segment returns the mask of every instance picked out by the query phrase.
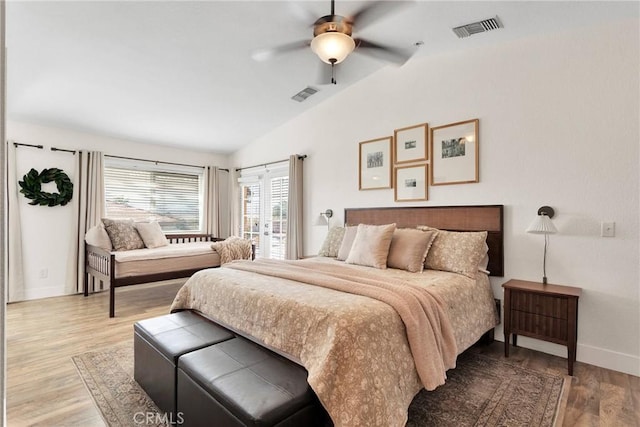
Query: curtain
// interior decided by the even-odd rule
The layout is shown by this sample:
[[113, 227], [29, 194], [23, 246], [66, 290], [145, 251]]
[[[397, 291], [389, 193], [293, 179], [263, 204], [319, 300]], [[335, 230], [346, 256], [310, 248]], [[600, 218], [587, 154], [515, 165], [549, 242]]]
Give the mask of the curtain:
[[84, 238], [87, 231], [92, 227], [99, 224], [105, 215], [104, 168], [102, 152], [88, 152], [80, 151], [76, 164], [77, 178], [74, 190], [76, 200], [75, 213], [76, 226], [74, 236], [73, 255], [71, 259], [75, 261], [73, 268], [74, 272], [72, 277], [76, 292], [83, 292], [85, 276], [84, 272], [85, 264], [85, 246]]
[[5, 159], [6, 163], [5, 167], [7, 188], [6, 189], [7, 197], [5, 201], [7, 222], [2, 225], [6, 227], [5, 232], [7, 239], [7, 246], [4, 252], [6, 269], [5, 274], [5, 282], [7, 285], [7, 301], [11, 302], [16, 301], [24, 300], [24, 281], [23, 258], [21, 225], [19, 205], [19, 196], [17, 170], [16, 160], [17, 152], [16, 146], [12, 142], [7, 142]]
[[291, 155], [289, 159], [289, 181], [288, 204], [287, 220], [286, 249], [286, 259], [295, 260], [303, 257], [303, 175], [303, 158], [297, 155]]
[[239, 178], [239, 172], [234, 168], [230, 168], [228, 183], [228, 188], [229, 194], [228, 213], [230, 220], [230, 235], [235, 236], [242, 236], [241, 223], [240, 201], [239, 186], [238, 180]]
[[220, 205], [218, 197], [219, 190], [218, 167], [214, 166], [205, 168], [204, 208], [204, 218], [205, 232], [216, 237], [219, 237], [219, 207]]

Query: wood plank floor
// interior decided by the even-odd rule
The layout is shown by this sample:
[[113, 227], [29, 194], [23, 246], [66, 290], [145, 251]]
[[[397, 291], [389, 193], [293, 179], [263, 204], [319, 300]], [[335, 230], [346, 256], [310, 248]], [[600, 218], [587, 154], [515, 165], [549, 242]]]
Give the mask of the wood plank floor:
[[[133, 332], [133, 323], [139, 320], [167, 313], [171, 302], [182, 283], [136, 286], [117, 290], [115, 319], [108, 319], [108, 294], [104, 293], [92, 295], [86, 298], [80, 295], [68, 296], [10, 304], [7, 310], [7, 398], [8, 426], [80, 426], [84, 427], [105, 426], [75, 368], [70, 356], [131, 340]], [[575, 366], [563, 426], [583, 426], [640, 427], [640, 378], [578, 362]], [[508, 361], [533, 368], [566, 374], [566, 360], [561, 358], [521, 348], [514, 348]], [[489, 346], [477, 347], [473, 350], [498, 358], [503, 358], [502, 342], [495, 342]]]

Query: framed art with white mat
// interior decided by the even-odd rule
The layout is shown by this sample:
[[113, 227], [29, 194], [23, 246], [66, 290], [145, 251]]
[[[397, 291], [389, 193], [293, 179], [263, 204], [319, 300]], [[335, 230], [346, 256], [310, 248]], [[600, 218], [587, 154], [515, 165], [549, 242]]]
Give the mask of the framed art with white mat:
[[428, 164], [418, 164], [420, 165], [402, 166], [395, 167], [395, 177], [394, 198], [396, 202], [413, 201], [424, 201], [428, 200]]
[[478, 139], [479, 119], [474, 119], [466, 121], [459, 122], [431, 128], [431, 170], [430, 181], [431, 185], [441, 185], [471, 183], [479, 182], [479, 143]]
[[428, 123], [421, 124], [394, 130], [394, 161], [396, 165], [404, 163], [414, 162], [427, 161], [429, 153], [428, 148]]
[[392, 169], [393, 165], [392, 156], [392, 137], [385, 137], [359, 143], [359, 190], [386, 189], [392, 187]]

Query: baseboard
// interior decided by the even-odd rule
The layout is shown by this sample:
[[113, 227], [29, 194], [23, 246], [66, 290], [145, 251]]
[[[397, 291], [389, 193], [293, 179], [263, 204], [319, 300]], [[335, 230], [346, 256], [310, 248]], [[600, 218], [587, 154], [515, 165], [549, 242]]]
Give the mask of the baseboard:
[[[577, 361], [604, 368], [640, 377], [640, 357], [632, 355], [592, 346], [578, 343], [577, 348]], [[531, 339], [523, 336], [518, 336], [518, 346], [565, 358], [567, 357], [567, 347], [538, 340]], [[504, 343], [504, 335], [501, 328], [496, 328], [495, 339]]]

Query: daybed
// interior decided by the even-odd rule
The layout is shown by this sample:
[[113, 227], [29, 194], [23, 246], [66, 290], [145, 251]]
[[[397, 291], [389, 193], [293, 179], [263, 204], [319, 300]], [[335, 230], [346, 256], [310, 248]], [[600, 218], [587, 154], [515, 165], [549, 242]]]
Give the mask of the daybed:
[[[87, 232], [85, 248], [85, 270], [84, 295], [88, 296], [89, 292], [109, 288], [110, 296], [109, 317], [115, 317], [115, 288], [132, 285], [189, 277], [196, 272], [206, 268], [212, 268], [221, 266], [221, 254], [212, 248], [213, 242], [222, 242], [226, 240], [203, 234], [172, 234], [157, 236], [160, 229], [155, 223], [156, 241], [148, 239], [149, 235], [144, 233], [141, 223], [129, 223], [141, 233], [137, 236], [146, 247], [141, 247], [137, 244], [138, 249], [131, 249], [128, 241], [118, 248], [117, 239], [107, 233], [102, 223]], [[136, 235], [130, 234], [129, 239], [135, 240]], [[144, 223], [146, 227], [150, 223]]]
[[[336, 243], [332, 255], [295, 261], [260, 260], [255, 262], [235, 261], [216, 269], [204, 270], [194, 274], [179, 291], [170, 311], [193, 310], [236, 334], [249, 339], [305, 367], [308, 372], [308, 382], [337, 426], [404, 426], [407, 420], [407, 409], [413, 398], [422, 388], [432, 390], [445, 382], [447, 370], [455, 367], [456, 356], [491, 331], [499, 322], [486, 268], [481, 259], [487, 252], [478, 247], [478, 235], [488, 247], [488, 268], [495, 275], [502, 275], [503, 225], [503, 206], [482, 206], [358, 209], [345, 209], [346, 225], [359, 224], [345, 261], [336, 258]], [[416, 227], [426, 225], [440, 229], [435, 231], [424, 228], [426, 234], [437, 233], [419, 259], [425, 265], [414, 272], [410, 256], [394, 259], [395, 268], [390, 268], [395, 237], [389, 237], [389, 228], [414, 229], [409, 234], [416, 235]], [[381, 251], [379, 242], [370, 248], [363, 236], [373, 236], [377, 233], [387, 240], [387, 252]], [[371, 259], [377, 259], [382, 253], [385, 265], [367, 266]], [[469, 256], [467, 235], [471, 236], [474, 248]], [[462, 231], [466, 233], [452, 233], [444, 230]], [[347, 240], [345, 228], [342, 244]]]

